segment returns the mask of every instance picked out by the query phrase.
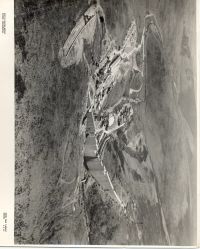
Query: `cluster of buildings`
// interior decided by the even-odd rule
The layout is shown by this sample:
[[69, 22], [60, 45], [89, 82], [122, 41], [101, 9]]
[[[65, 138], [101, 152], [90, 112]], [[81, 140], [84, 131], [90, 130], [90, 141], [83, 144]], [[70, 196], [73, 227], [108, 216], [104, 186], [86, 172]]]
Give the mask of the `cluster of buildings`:
[[99, 126], [100, 129], [103, 128], [106, 130], [108, 130], [109, 124], [109, 115], [100, 115]]
[[127, 122], [130, 117], [132, 113], [132, 110], [131, 105], [125, 105], [119, 112], [117, 122], [118, 126], [120, 126], [126, 122]]
[[122, 127], [125, 123], [129, 121], [133, 113], [133, 109], [130, 103], [126, 103], [120, 108], [113, 108], [113, 111], [111, 112], [105, 111], [100, 113], [96, 115], [94, 115], [94, 120], [97, 128], [97, 132], [103, 131], [107, 133], [108, 133], [112, 132], [116, 130], [120, 127]]

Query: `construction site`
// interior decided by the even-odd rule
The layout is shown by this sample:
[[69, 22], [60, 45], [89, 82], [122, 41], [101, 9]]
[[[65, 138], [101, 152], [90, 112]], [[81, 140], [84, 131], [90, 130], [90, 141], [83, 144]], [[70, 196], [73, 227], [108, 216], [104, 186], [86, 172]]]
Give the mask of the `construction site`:
[[21, 244], [106, 245], [195, 245], [196, 209], [195, 188], [196, 142], [195, 137], [196, 127], [194, 62], [194, 32], [190, 24], [193, 19], [194, 5], [185, 0], [181, 4], [174, 1], [144, 0], [74, 1], [70, 4], [63, 0], [50, 3], [41, 0], [36, 4], [31, 1], [18, 0], [15, 7], [16, 17], [16, 155], [15, 183], [16, 187], [15, 200], [15, 242]]

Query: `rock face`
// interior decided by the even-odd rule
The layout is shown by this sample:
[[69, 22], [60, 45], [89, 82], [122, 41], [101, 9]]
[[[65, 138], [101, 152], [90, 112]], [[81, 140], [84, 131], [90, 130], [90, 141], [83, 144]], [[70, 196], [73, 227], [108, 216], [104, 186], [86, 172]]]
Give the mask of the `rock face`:
[[[145, 87], [143, 94], [145, 101], [135, 109], [135, 115], [126, 130], [119, 130], [114, 138], [107, 143], [104, 155], [104, 161], [115, 188], [127, 205], [126, 214], [118, 204], [94, 179], [84, 166], [84, 135], [80, 133], [80, 126], [86, 111], [89, 74], [87, 62], [91, 64], [94, 59], [98, 62], [103, 49], [100, 45], [106, 30], [97, 29], [94, 35], [96, 41], [82, 44], [86, 59], [79, 59], [77, 64], [66, 68], [62, 67], [59, 60], [60, 52], [76, 22], [89, 7], [88, 1], [75, 1], [15, 0], [15, 120], [16, 157], [15, 174], [15, 242], [22, 244], [149, 244], [195, 245], [195, 237], [196, 221], [196, 110], [195, 91], [196, 87], [195, 50], [195, 1], [149, 0], [104, 0], [100, 1], [103, 12], [100, 22], [104, 23], [111, 39], [115, 42], [115, 46], [122, 46], [127, 30], [135, 17], [139, 43], [144, 25], [144, 17], [147, 11], [154, 13], [161, 31], [163, 44], [159, 43], [152, 31], [148, 33], [146, 48]], [[125, 86], [119, 86], [117, 93], [118, 98], [127, 95], [127, 88], [136, 84], [124, 78]]]

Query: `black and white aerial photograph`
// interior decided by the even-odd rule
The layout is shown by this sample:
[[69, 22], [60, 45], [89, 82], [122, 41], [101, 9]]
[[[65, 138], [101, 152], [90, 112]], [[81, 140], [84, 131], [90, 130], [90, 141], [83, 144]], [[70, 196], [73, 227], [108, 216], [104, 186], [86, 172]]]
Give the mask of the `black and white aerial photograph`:
[[15, 244], [38, 245], [104, 245], [109, 246], [122, 245], [196, 246], [197, 240], [197, 105], [196, 35], [196, 0], [14, 0], [15, 72], [15, 195], [14, 230]]

